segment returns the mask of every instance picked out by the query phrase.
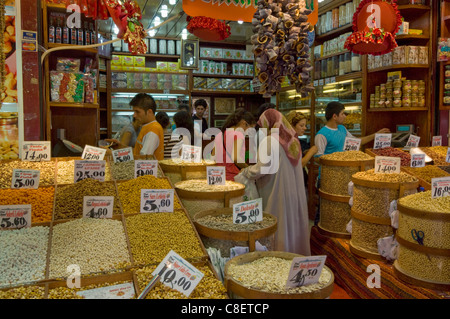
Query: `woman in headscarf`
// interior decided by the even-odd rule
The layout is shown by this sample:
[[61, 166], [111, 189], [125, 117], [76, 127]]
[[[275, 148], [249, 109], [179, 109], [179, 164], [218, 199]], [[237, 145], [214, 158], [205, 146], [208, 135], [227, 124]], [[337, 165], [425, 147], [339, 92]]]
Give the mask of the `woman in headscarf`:
[[302, 153], [300, 144], [295, 131], [283, 115], [275, 109], [269, 109], [262, 114], [258, 122], [259, 127], [267, 130], [267, 136], [260, 145], [258, 152], [258, 162], [254, 165], [243, 169], [240, 174], [251, 180], [255, 180], [260, 196], [263, 200], [263, 211], [277, 217], [278, 223], [278, 229], [275, 235], [275, 243], [273, 250], [291, 252], [307, 256], [310, 255], [310, 243], [307, 202], [301, 161]]

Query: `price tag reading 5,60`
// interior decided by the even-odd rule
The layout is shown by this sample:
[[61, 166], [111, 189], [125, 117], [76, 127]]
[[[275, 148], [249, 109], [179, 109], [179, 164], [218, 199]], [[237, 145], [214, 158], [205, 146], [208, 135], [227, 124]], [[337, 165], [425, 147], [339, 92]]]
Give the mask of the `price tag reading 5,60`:
[[292, 262], [291, 267], [286, 285], [286, 288], [292, 288], [314, 284], [318, 282], [326, 259], [326, 255], [321, 256], [295, 257]]
[[245, 224], [254, 223], [260, 221], [262, 221], [263, 217], [263, 212], [262, 197], [254, 200], [244, 202], [233, 205], [233, 223], [238, 224]]
[[98, 161], [80, 160], [75, 160], [74, 171], [74, 181], [75, 183], [87, 178], [91, 178], [103, 182], [105, 179], [105, 173], [106, 161], [102, 160]]
[[401, 158], [397, 157], [390, 157], [376, 156], [375, 159], [375, 168], [374, 166], [375, 173], [400, 173]]
[[36, 189], [39, 187], [40, 175], [40, 171], [38, 170], [28, 170], [14, 169], [13, 171], [11, 188], [17, 188], [15, 189], [24, 188], [29, 188]]
[[443, 177], [439, 178], [432, 178], [431, 182], [432, 190], [432, 199], [436, 198], [450, 196], [450, 177]]
[[174, 189], [141, 189], [141, 205], [140, 212], [143, 213], [174, 212]]
[[31, 227], [31, 204], [25, 205], [10, 205], [0, 206], [0, 229], [15, 229], [27, 227]]

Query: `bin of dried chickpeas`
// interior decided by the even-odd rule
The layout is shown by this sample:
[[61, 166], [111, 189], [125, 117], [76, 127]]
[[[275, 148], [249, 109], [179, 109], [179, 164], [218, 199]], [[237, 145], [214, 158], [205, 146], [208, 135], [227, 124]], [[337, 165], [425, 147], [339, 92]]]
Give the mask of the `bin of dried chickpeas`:
[[248, 253], [235, 257], [228, 261], [225, 267], [225, 279], [224, 283], [231, 298], [238, 299], [324, 299], [329, 297], [333, 291], [334, 281], [334, 274], [327, 266], [323, 266], [318, 282], [313, 284], [292, 288], [286, 287], [293, 258], [304, 256], [292, 253], [276, 251], [258, 251]]
[[195, 179], [191, 180], [181, 181], [174, 185], [177, 193], [187, 211], [192, 218], [197, 213], [205, 210], [229, 207], [231, 207], [235, 204], [244, 201], [245, 185], [232, 181], [226, 181], [225, 185], [209, 185], [206, 179]]
[[353, 188], [353, 205], [351, 209], [352, 221], [352, 228], [350, 244], [350, 250], [355, 254], [362, 257], [380, 260], [384, 258], [379, 254], [377, 241], [381, 238], [393, 235], [393, 230], [389, 213], [392, 201], [396, 201], [401, 197], [416, 193], [419, 186], [419, 182], [417, 178], [404, 172], [387, 174], [383, 173], [375, 173], [374, 169], [363, 172], [358, 172], [352, 176]]
[[200, 162], [195, 162], [179, 160], [166, 159], [159, 161], [159, 164], [166, 177], [168, 177], [174, 184], [180, 181], [195, 179], [203, 179], [207, 177], [206, 170], [206, 166], [212, 166], [216, 165], [215, 161], [207, 160], [203, 160]]
[[446, 290], [450, 290], [450, 196], [436, 198], [432, 198], [431, 191], [426, 191], [404, 197], [400, 199], [397, 207], [399, 211], [399, 226], [396, 234], [396, 238], [399, 244], [398, 257], [394, 264], [395, 274], [401, 279], [408, 282], [431, 289]]
[[320, 207], [320, 219], [318, 226], [319, 231], [324, 235], [337, 238], [350, 238], [350, 233], [346, 230], [346, 226], [351, 219], [351, 207], [349, 203], [351, 196], [342, 196], [326, 193], [319, 189]]

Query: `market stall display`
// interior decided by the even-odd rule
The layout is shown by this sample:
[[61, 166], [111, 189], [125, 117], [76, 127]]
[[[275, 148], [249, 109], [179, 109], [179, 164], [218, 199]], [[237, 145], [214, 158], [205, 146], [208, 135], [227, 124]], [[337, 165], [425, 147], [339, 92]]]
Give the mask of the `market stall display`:
[[[74, 176], [75, 160], [82, 160], [78, 157], [62, 157], [57, 159], [56, 168], [56, 181], [57, 185], [64, 184], [74, 184]], [[105, 173], [104, 181], [112, 181], [112, 177], [110, 165], [110, 161], [106, 160]]]
[[209, 160], [203, 160], [199, 163], [187, 161], [177, 160], [163, 160], [159, 161], [159, 164], [164, 173], [174, 184], [180, 181], [195, 179], [205, 179], [207, 175], [206, 174], [206, 167], [216, 165], [215, 161]]
[[40, 175], [39, 186], [55, 186], [55, 170], [56, 160], [52, 159], [51, 161], [46, 161], [36, 162], [16, 160], [2, 160], [0, 167], [0, 188], [11, 188], [13, 169], [34, 170], [40, 170]]

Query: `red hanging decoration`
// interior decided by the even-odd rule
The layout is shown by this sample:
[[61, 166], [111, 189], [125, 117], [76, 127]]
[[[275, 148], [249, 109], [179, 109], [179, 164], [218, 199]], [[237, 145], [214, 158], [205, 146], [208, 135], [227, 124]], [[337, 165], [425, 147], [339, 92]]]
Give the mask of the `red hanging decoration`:
[[208, 41], [220, 41], [226, 39], [231, 34], [230, 30], [230, 26], [221, 21], [212, 18], [201, 16], [192, 17], [188, 16], [187, 19], [188, 24], [187, 26], [187, 30], [199, 38]]
[[363, 0], [358, 7], [353, 17], [353, 33], [347, 39], [344, 45], [345, 48], [355, 53], [360, 54], [382, 55], [390, 52], [397, 47], [395, 36], [399, 29], [402, 19], [395, 0], [390, 1], [380, 0]]

